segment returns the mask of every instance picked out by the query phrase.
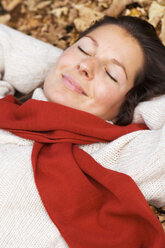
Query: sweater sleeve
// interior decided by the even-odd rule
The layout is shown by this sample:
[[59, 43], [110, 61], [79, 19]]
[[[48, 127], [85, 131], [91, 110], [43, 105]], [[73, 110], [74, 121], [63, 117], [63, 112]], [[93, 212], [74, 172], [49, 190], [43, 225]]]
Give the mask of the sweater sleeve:
[[5, 25], [0, 24], [0, 81], [0, 86], [0, 98], [5, 94], [13, 93], [15, 89], [21, 93], [26, 94], [42, 84], [48, 72], [55, 63], [58, 58], [62, 52], [62, 50], [45, 42], [41, 41], [37, 39], [22, 33]]
[[165, 205], [165, 155], [165, 113], [164, 109], [165, 103], [165, 95], [161, 95], [163, 96], [156, 97], [148, 101], [143, 102], [139, 103], [135, 109], [134, 116], [134, 122], [139, 123], [145, 123], [149, 128], [149, 130], [136, 131], [121, 137], [112, 142], [104, 144], [100, 143], [83, 146], [79, 146], [84, 150], [90, 154], [95, 160], [103, 166], [108, 169], [114, 170], [128, 175], [134, 180], [149, 203], [157, 207], [161, 207]]
[[5, 81], [1, 80], [0, 81], [0, 99], [6, 96], [7, 95], [11, 94], [14, 95], [15, 91], [13, 86], [9, 83]]

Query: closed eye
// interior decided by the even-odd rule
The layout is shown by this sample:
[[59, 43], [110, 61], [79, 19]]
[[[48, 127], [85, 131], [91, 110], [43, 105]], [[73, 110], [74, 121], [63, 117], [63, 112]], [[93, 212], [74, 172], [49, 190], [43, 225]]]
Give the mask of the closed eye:
[[118, 82], [106, 69], [105, 71], [107, 74], [113, 81]]
[[89, 56], [89, 54], [79, 46], [78, 45], [78, 49], [85, 54]]
[[[105, 71], [110, 78], [115, 82], [117, 83], [118, 82], [105, 68]], [[83, 53], [89, 56], [90, 56], [88, 53], [79, 46], [78, 45], [78, 49]]]

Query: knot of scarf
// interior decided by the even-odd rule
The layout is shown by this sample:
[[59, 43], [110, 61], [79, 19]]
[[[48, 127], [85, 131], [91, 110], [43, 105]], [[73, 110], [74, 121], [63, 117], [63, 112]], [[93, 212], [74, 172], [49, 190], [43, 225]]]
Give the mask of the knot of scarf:
[[165, 237], [161, 225], [152, 211], [141, 192], [133, 180], [127, 175], [106, 169], [99, 164], [88, 154], [79, 148], [77, 144], [88, 144], [98, 142], [109, 142], [131, 132], [146, 129], [148, 128], [144, 125], [140, 124], [131, 124], [127, 126], [118, 126], [110, 124], [103, 120], [97, 117], [85, 112], [77, 110], [54, 103], [35, 100], [29, 100], [21, 106], [13, 96], [8, 96], [0, 100], [0, 128], [7, 130], [23, 138], [34, 140], [32, 155], [32, 161], [35, 183], [44, 206], [51, 219], [57, 227], [70, 248], [163, 248], [165, 244]]

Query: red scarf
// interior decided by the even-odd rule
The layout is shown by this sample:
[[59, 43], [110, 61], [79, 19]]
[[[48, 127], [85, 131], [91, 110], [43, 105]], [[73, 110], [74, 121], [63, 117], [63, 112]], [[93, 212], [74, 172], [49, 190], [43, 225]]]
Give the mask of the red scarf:
[[32, 153], [32, 163], [36, 185], [43, 203], [51, 219], [58, 228], [70, 248], [165, 248], [165, 243], [164, 232], [159, 222], [140, 191], [132, 179], [127, 175], [106, 169], [99, 164], [89, 155], [79, 148], [77, 144], [88, 144], [96, 142], [109, 142], [125, 134], [142, 129], [146, 129], [145, 125], [133, 124], [124, 127], [112, 125], [97, 117], [90, 114], [54, 103], [34, 100], [30, 100], [20, 106], [12, 95], [0, 100], [0, 128], [8, 130], [21, 137], [33, 140], [35, 141]]

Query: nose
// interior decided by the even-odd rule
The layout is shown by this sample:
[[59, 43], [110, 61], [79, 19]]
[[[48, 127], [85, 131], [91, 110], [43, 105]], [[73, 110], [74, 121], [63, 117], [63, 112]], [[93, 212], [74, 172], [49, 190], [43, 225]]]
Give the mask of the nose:
[[86, 59], [77, 64], [76, 68], [78, 72], [88, 80], [92, 80], [94, 77], [94, 62], [92, 58], [87, 58], [89, 59]]

